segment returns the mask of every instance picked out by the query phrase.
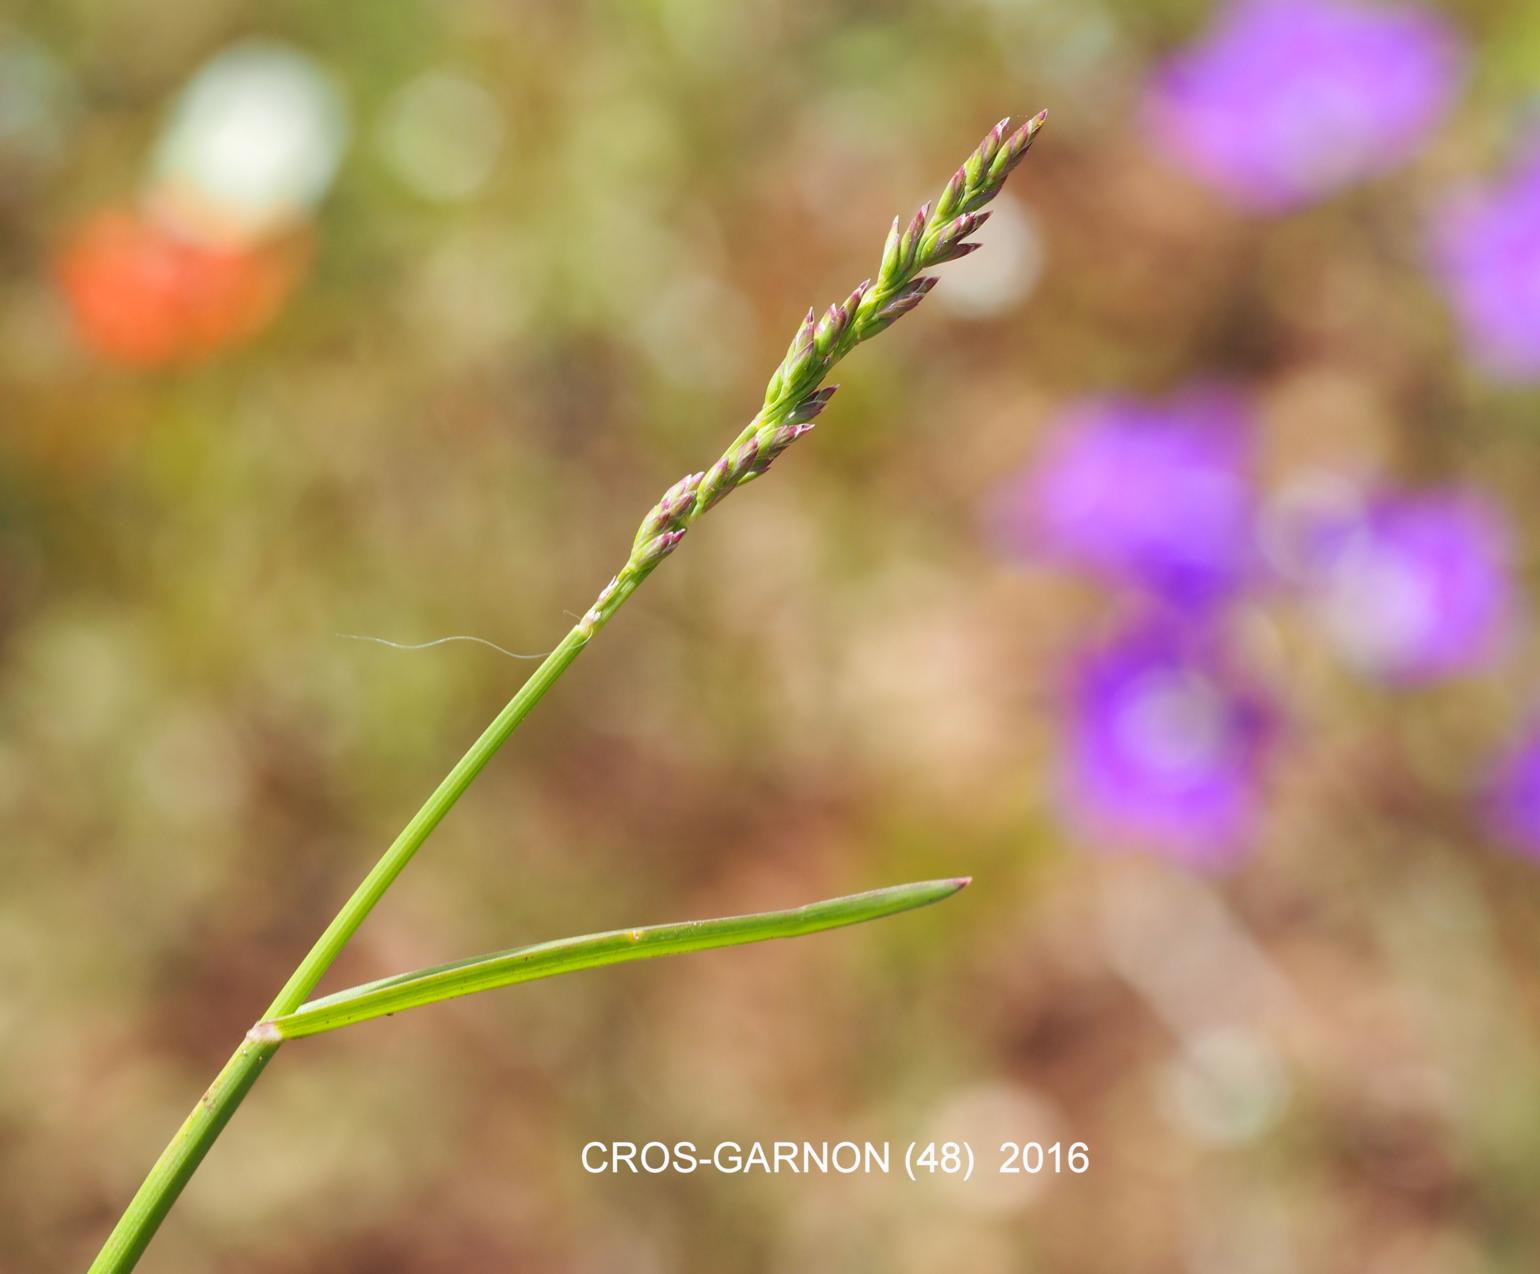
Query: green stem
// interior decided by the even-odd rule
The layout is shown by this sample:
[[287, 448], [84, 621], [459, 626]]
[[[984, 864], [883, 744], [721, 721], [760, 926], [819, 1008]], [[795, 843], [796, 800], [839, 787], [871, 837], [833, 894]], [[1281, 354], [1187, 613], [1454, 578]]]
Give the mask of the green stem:
[[160, 1155], [89, 1269], [91, 1274], [132, 1270], [177, 1198], [279, 1045], [247, 1041], [234, 1053]]
[[[495, 753], [584, 648], [599, 625], [585, 620], [574, 627], [533, 673], [428, 798], [332, 920], [263, 1015], [268, 1019], [292, 1013], [302, 1004], [377, 902]], [[120, 1274], [132, 1270], [174, 1202], [279, 1045], [275, 1042], [247, 1040], [237, 1049], [155, 1163], [90, 1268], [89, 1274]]]
[[592, 633], [581, 624], [574, 627], [537, 668], [433, 792], [349, 898], [276, 997], [265, 1018], [291, 1012], [304, 1001], [380, 898], [484, 767], [587, 644]]

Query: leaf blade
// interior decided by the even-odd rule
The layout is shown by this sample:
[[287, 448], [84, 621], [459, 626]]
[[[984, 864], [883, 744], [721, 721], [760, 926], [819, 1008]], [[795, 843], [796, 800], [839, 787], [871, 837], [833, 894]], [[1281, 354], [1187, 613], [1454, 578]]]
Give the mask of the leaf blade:
[[252, 1034], [271, 1040], [288, 1040], [324, 1033], [409, 1009], [547, 977], [626, 962], [800, 936], [878, 919], [942, 901], [968, 885], [968, 877], [903, 884], [824, 900], [791, 909], [588, 934], [487, 954], [361, 984], [306, 1003], [293, 1012], [259, 1023]]

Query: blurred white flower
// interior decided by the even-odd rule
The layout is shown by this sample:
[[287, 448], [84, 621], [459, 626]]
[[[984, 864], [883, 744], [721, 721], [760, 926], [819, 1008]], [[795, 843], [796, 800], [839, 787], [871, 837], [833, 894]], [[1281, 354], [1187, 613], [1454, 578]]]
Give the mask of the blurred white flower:
[[244, 41], [221, 52], [197, 72], [178, 97], [153, 155], [152, 176], [154, 190], [190, 205], [213, 224], [198, 230], [239, 239], [255, 238], [314, 209], [329, 189], [347, 143], [348, 122], [345, 104], [333, 78], [309, 56], [286, 46], [267, 41]]

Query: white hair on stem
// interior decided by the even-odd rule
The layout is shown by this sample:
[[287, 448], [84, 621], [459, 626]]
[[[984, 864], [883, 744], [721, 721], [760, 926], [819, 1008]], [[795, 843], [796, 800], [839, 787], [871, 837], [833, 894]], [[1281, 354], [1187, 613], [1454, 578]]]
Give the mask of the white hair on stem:
[[470, 642], [488, 647], [510, 658], [518, 660], [535, 660], [545, 658], [550, 652], [528, 654], [511, 651], [487, 639], [478, 636], [462, 634], [450, 635], [418, 643], [404, 643], [373, 635], [345, 633], [336, 633], [337, 637], [342, 639], [369, 642], [397, 650], [415, 652], [454, 642]]

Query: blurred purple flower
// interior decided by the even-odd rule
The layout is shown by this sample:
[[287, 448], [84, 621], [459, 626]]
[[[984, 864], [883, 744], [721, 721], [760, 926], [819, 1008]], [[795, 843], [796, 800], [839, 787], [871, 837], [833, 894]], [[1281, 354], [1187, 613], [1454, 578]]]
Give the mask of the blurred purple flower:
[[1444, 20], [1422, 7], [1323, 0], [1235, 0], [1204, 40], [1168, 61], [1156, 75], [1146, 105], [1152, 131], [1168, 153], [1186, 169], [1245, 208], [1277, 213], [1314, 201], [1343, 186], [1388, 169], [1405, 160], [1450, 104], [1462, 60], [1459, 40]]
[[1380, 497], [1358, 517], [1321, 529], [1307, 573], [1325, 630], [1348, 657], [1367, 671], [1398, 682], [1428, 682], [1477, 667], [1498, 650], [1512, 609], [1512, 584], [1507, 569], [1506, 537], [1497, 513], [1473, 494], [1449, 491]]
[[1495, 832], [1512, 847], [1530, 856], [1540, 857], [1540, 721], [1535, 721], [1496, 766], [1486, 793], [1488, 818]]
[[1434, 247], [1435, 261], [1460, 319], [1467, 341], [1483, 364], [1499, 375], [1519, 380], [1540, 378], [1540, 146], [1537, 142], [1504, 184], [1458, 196], [1444, 207], [1436, 225]]
[[1072, 821], [1086, 834], [1111, 847], [1148, 849], [1193, 866], [1218, 867], [1245, 853], [1254, 835], [1261, 804], [1260, 771], [1273, 717], [1261, 698], [1242, 685], [1200, 637], [1168, 626], [1150, 626], [1136, 630], [1086, 656], [1074, 680], [1065, 801]]
[[1040, 553], [1120, 579], [1137, 583], [1182, 606], [1202, 606], [1232, 592], [1254, 566], [1253, 487], [1250, 476], [1251, 424], [1238, 401], [1218, 392], [1190, 392], [1168, 402], [1153, 404], [1124, 399], [1090, 399], [1066, 413], [1042, 459], [1005, 487], [1000, 515], [1004, 535], [1011, 547], [1024, 553]]

